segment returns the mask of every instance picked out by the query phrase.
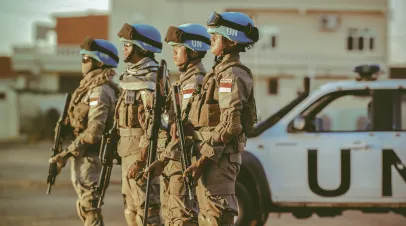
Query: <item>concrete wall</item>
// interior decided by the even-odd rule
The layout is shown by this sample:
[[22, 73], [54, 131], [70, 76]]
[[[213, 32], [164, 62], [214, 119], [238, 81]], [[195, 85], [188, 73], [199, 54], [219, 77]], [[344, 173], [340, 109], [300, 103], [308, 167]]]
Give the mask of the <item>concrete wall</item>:
[[5, 140], [16, 139], [19, 135], [20, 121], [19, 114], [20, 110], [18, 107], [18, 98], [16, 93], [10, 87], [6, 85], [0, 84], [0, 120], [1, 124], [0, 133], [0, 141]]
[[[226, 11], [237, 11], [244, 12], [251, 16], [260, 30], [260, 40], [255, 47], [242, 55], [242, 61], [253, 70], [255, 78], [255, 93], [257, 100], [257, 105], [261, 119], [264, 119], [296, 97], [296, 89], [302, 87], [302, 80], [304, 76], [320, 77], [324, 79], [312, 79], [312, 89], [324, 83], [339, 79], [354, 78], [352, 71], [354, 66], [364, 63], [379, 63], [385, 68], [387, 60], [388, 47], [387, 26], [388, 21], [385, 15], [388, 4], [386, 0], [255, 0], [251, 1], [235, 0], [208, 0], [204, 1], [190, 0], [152, 0], [148, 1], [132, 0], [111, 0], [111, 16], [109, 22], [109, 37], [119, 48], [122, 55], [122, 44], [117, 37], [117, 33], [124, 23], [148, 23], [158, 28], [164, 39], [168, 26], [186, 23], [199, 23], [204, 25], [212, 11], [220, 13]], [[370, 29], [374, 40], [374, 50], [368, 50], [369, 40], [365, 40], [364, 46], [366, 50], [360, 51], [347, 51], [347, 37], [351, 28], [359, 29], [358, 36], [365, 29]], [[338, 28], [334, 31], [321, 33], [319, 25], [320, 15], [329, 14], [339, 16], [340, 22]], [[167, 60], [168, 66], [172, 73], [178, 72], [171, 59], [171, 48], [164, 42], [162, 54], [157, 54], [157, 59], [163, 58]], [[275, 96], [268, 93], [268, 82], [270, 78], [279, 78], [279, 90]], [[213, 64], [213, 55], [209, 52], [204, 61], [206, 68], [210, 71]], [[275, 34], [277, 43], [275, 48], [270, 48], [270, 38]], [[120, 63], [118, 71], [124, 70], [124, 64]]]

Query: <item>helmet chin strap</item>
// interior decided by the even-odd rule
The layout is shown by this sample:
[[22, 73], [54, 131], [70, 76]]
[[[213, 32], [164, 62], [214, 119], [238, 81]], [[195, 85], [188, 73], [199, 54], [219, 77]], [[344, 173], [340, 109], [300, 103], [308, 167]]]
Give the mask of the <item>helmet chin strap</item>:
[[135, 45], [133, 45], [133, 47], [130, 53], [124, 60], [125, 64], [126, 63], [130, 62], [130, 60], [134, 54], [135, 52]]
[[202, 58], [200, 56], [196, 57], [191, 57], [190, 54], [191, 49], [190, 51], [190, 49], [186, 49], [186, 58], [187, 58], [186, 62], [180, 65], [179, 67], [179, 71], [181, 72], [185, 72], [187, 69], [190, 63], [195, 60], [200, 59]]
[[92, 59], [91, 61], [91, 65], [83, 64], [82, 65], [82, 71], [83, 75], [85, 75], [92, 71], [101, 68], [97, 66], [97, 62], [98, 63], [96, 60]]

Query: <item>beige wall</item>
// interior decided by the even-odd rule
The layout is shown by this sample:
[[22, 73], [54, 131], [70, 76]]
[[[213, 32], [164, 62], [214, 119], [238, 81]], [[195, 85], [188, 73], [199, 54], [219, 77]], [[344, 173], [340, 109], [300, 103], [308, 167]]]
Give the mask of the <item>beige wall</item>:
[[17, 94], [10, 88], [6, 85], [0, 84], [0, 94], [6, 98], [0, 100], [0, 120], [1, 124], [0, 133], [0, 141], [5, 140], [18, 138], [20, 125], [19, 112]]
[[[147, 1], [125, 0], [111, 0], [111, 7], [112, 12], [109, 23], [109, 39], [116, 43], [121, 54], [122, 44], [118, 41], [117, 33], [124, 23], [148, 23], [158, 28], [164, 39], [168, 26], [186, 23], [199, 23], [204, 25], [212, 10], [220, 13], [226, 10], [242, 10], [254, 17], [256, 25], [260, 28], [261, 40], [251, 51], [242, 54], [242, 61], [253, 70], [255, 78], [255, 93], [257, 100], [257, 106], [262, 119], [264, 119], [297, 96], [295, 91], [302, 86], [302, 77], [307, 76], [324, 76], [324, 79], [312, 79], [312, 89], [324, 83], [336, 80], [334, 77], [344, 78], [349, 75], [351, 80], [355, 76], [352, 72], [354, 66], [364, 63], [379, 63], [385, 68], [388, 53], [387, 20], [385, 14], [388, 4], [386, 0], [254, 0], [250, 1], [238, 0], [207, 0], [203, 1], [191, 0], [151, 0]], [[357, 51], [349, 52], [346, 48], [346, 40], [349, 28], [367, 28], [375, 31], [375, 49], [371, 51]], [[333, 32], [319, 32], [319, 15], [324, 13], [338, 15], [342, 18], [339, 29]], [[164, 43], [163, 54], [158, 54], [157, 59], [163, 58], [167, 60], [168, 66], [172, 72], [178, 72], [171, 60], [171, 48]], [[279, 81], [279, 91], [277, 95], [268, 95], [268, 80], [272, 77], [282, 77]], [[266, 31], [274, 29], [278, 31], [276, 48], [272, 49], [267, 47], [269, 36]], [[206, 67], [209, 71], [213, 63], [213, 55], [209, 52], [204, 61]], [[124, 69], [125, 64], [121, 63], [119, 71]], [[364, 43], [366, 48], [369, 43]]]

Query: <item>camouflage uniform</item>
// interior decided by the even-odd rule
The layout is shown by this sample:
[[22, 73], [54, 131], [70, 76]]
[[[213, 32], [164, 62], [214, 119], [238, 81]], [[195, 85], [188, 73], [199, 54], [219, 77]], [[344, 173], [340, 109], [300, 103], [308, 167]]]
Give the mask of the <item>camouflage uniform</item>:
[[198, 159], [203, 155], [210, 159], [205, 167], [202, 175], [198, 182], [198, 186], [196, 190], [200, 209], [199, 218], [199, 225], [233, 225], [234, 218], [238, 213], [238, 208], [237, 199], [235, 195], [235, 181], [240, 170], [241, 158], [240, 152], [243, 151], [246, 140], [246, 136], [243, 131], [242, 118], [246, 121], [252, 121], [245, 115], [247, 103], [254, 102], [253, 95], [253, 79], [249, 69], [241, 64], [238, 53], [232, 53], [224, 56], [222, 60], [213, 67], [213, 72], [205, 76], [201, 93], [192, 97], [192, 107], [189, 114], [189, 120], [195, 127], [194, 138], [194, 153]]
[[[160, 158], [165, 158], [170, 159], [164, 169], [161, 179], [161, 192], [162, 216], [165, 221], [165, 225], [196, 225], [197, 217], [197, 203], [192, 203], [188, 200], [182, 174], [182, 165], [180, 161], [181, 156], [181, 152], [179, 149], [178, 142], [170, 142], [166, 147], [167, 138], [161, 136], [159, 145], [160, 149]], [[196, 88], [202, 84], [204, 76], [206, 72], [202, 63], [198, 63], [190, 68], [185, 72], [180, 75], [180, 80], [176, 82], [176, 85], [180, 85], [181, 93], [180, 92], [181, 104], [181, 109], [184, 114], [191, 97]]]
[[[120, 138], [117, 149], [122, 159], [122, 191], [125, 207], [125, 217], [129, 225], [142, 225], [146, 187], [146, 181], [141, 180], [137, 181], [127, 178], [128, 168], [137, 161], [145, 161], [142, 156], [141, 149], [147, 148], [149, 144], [148, 131], [151, 129], [149, 125], [152, 118], [148, 110], [152, 108], [153, 100], [153, 90], [155, 89], [156, 73], [158, 68], [158, 64], [150, 58], [146, 57], [136, 64], [128, 63], [128, 67], [120, 78], [120, 85], [123, 89], [117, 103], [116, 112], [117, 121]], [[151, 187], [151, 193], [149, 209], [149, 225], [159, 225], [160, 221], [159, 213], [160, 209], [159, 192], [159, 179], [155, 178]]]
[[79, 216], [85, 224], [85, 226], [103, 225], [103, 220], [101, 214], [101, 210], [97, 208], [98, 195], [96, 189], [101, 168], [101, 164], [98, 155], [102, 133], [107, 131], [112, 125], [112, 120], [116, 99], [117, 88], [111, 80], [112, 76], [116, 73], [111, 69], [96, 69], [86, 74], [80, 83], [80, 87], [74, 91], [69, 108], [67, 122], [72, 127], [75, 138], [69, 147], [67, 151], [75, 157], [71, 159], [71, 172], [73, 185], [78, 196], [77, 207]]

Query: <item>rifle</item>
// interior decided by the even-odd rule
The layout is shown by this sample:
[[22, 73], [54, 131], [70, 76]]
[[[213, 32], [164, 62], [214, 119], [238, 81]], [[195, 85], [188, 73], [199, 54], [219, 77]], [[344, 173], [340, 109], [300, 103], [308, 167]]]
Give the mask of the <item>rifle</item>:
[[101, 208], [106, 191], [109, 185], [111, 175], [112, 171], [113, 165], [120, 165], [121, 163], [120, 158], [117, 152], [117, 145], [119, 137], [117, 130], [117, 125], [116, 119], [111, 129], [106, 133], [102, 135], [99, 157], [102, 166], [98, 184], [97, 186], [97, 190], [99, 197], [98, 201], [97, 208]]
[[[182, 155], [181, 154], [182, 171], [184, 172], [191, 164], [191, 157], [190, 152], [187, 151], [186, 148], [185, 138], [182, 118], [181, 117], [181, 112], [180, 107], [177, 103], [177, 98], [176, 98], [179, 93], [179, 86], [177, 85], [173, 85], [172, 99], [175, 113], [175, 120], [177, 131], [177, 135], [180, 141], [180, 147]], [[194, 197], [193, 188], [197, 186], [196, 185], [190, 173], [189, 172], [187, 176], [184, 180], [188, 193], [189, 199], [193, 201]]]
[[[161, 80], [167, 71], [167, 66], [165, 60], [161, 60], [161, 63], [158, 70], [157, 74], [157, 78], [156, 82], [154, 100], [155, 98], [154, 105], [152, 111], [153, 115], [153, 119], [151, 125], [151, 131], [149, 144], [148, 149], [148, 158], [147, 167], [156, 159], [156, 155], [158, 138], [159, 129], [160, 129], [162, 109], [164, 105], [165, 100], [161, 92]], [[152, 176], [151, 172], [147, 174], [146, 198], [145, 202], [144, 211], [143, 225], [146, 226], [147, 222], [149, 203], [149, 199], [151, 188]]]
[[[54, 143], [50, 151], [53, 153], [52, 156], [53, 157], [60, 153], [62, 150], [62, 138], [61, 134], [64, 126], [63, 123], [68, 114], [68, 111], [71, 98], [71, 94], [67, 93], [65, 97], [65, 103], [63, 109], [62, 115], [60, 119], [57, 124], [56, 134], [55, 135], [54, 139]], [[50, 194], [52, 185], [54, 185], [56, 179], [57, 173], [57, 163], [50, 163], [48, 173], [47, 182], [48, 186], [47, 190], [47, 194]]]

